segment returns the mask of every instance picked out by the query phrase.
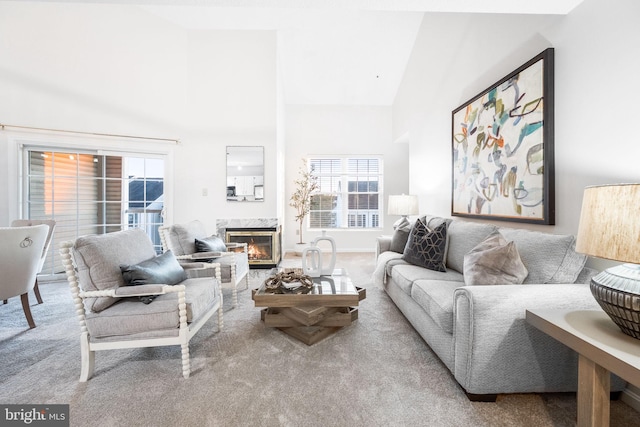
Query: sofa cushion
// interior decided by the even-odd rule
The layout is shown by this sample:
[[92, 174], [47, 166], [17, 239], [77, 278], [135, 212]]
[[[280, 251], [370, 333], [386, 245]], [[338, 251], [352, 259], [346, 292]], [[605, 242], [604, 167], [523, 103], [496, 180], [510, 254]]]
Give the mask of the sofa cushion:
[[462, 274], [452, 270], [448, 270], [445, 272], [439, 272], [410, 264], [404, 263], [396, 263], [393, 267], [389, 275], [393, 280], [395, 284], [407, 294], [411, 295], [413, 283], [419, 280], [439, 280], [452, 282], [456, 282], [458, 286], [464, 286], [464, 279]]
[[[82, 289], [86, 291], [105, 290], [113, 289], [125, 285], [120, 266], [124, 264], [135, 264], [149, 259], [157, 255], [149, 238], [142, 229], [130, 229], [128, 230], [100, 235], [91, 235], [79, 237], [72, 248], [73, 256], [76, 264], [78, 277]], [[107, 297], [85, 298], [86, 308], [91, 311], [98, 312], [114, 304], [119, 298]]]
[[443, 223], [447, 224], [447, 228], [449, 226], [452, 221], [453, 220], [449, 218], [445, 218], [437, 216], [429, 215], [427, 215], [423, 217], [425, 221], [425, 222], [430, 229], [433, 229], [437, 227]]
[[416, 280], [411, 289], [411, 296], [414, 301], [423, 308], [426, 312], [442, 330], [450, 334], [453, 334], [453, 296], [456, 289], [464, 285], [463, 282], [444, 280]]
[[[123, 298], [115, 304], [100, 313], [87, 313], [86, 318], [87, 327], [92, 338], [118, 337], [134, 334], [142, 334], [153, 331], [162, 330], [177, 330], [179, 326], [178, 292], [158, 296], [152, 304], [140, 304], [136, 298]], [[198, 319], [214, 305], [220, 297], [217, 291], [218, 286], [213, 278], [198, 278], [196, 279], [188, 279], [181, 283], [185, 288], [188, 324]]]
[[514, 242], [507, 242], [499, 232], [497, 230], [493, 233], [464, 256], [464, 280], [466, 285], [488, 285], [521, 284], [527, 276], [528, 272], [519, 255]]
[[432, 230], [427, 227], [423, 219], [421, 218], [416, 221], [411, 229], [407, 243], [403, 253], [403, 259], [408, 262], [429, 269], [442, 272], [446, 271], [444, 263], [445, 256], [447, 228], [445, 223], [444, 223]]
[[196, 237], [194, 242], [196, 250], [196, 252], [226, 252], [227, 250], [226, 246], [224, 242], [220, 237], [216, 236], [208, 236], [210, 237], [200, 239]]
[[458, 220], [453, 220], [448, 227], [449, 244], [447, 253], [446, 266], [455, 270], [461, 273], [464, 271], [464, 256], [493, 232], [498, 228], [489, 224], [477, 223]]
[[567, 283], [575, 283], [587, 260], [586, 256], [575, 252], [575, 237], [571, 235], [558, 235], [522, 229], [500, 228], [501, 234], [508, 240], [514, 241], [522, 260], [529, 272], [524, 284]]
[[401, 258], [402, 254], [398, 254], [401, 256], [399, 257], [390, 259], [386, 264], [385, 268], [385, 272], [387, 276], [391, 276], [393, 268], [398, 265], [413, 265], [408, 263]]

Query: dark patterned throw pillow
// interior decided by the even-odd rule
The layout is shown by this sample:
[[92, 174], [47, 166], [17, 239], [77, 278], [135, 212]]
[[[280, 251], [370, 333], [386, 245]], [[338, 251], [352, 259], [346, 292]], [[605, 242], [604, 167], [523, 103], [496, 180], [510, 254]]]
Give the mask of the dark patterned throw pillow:
[[414, 224], [411, 230], [404, 250], [402, 259], [412, 264], [436, 271], [445, 272], [446, 270], [444, 263], [446, 252], [446, 243], [447, 224], [443, 223], [432, 230], [427, 227], [423, 219], [419, 218]]

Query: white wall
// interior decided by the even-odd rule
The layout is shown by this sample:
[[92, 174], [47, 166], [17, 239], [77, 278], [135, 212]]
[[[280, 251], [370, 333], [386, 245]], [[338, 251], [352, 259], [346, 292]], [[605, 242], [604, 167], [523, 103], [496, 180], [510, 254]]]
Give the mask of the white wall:
[[633, 54], [640, 43], [640, 27], [635, 23], [640, 11], [640, 3], [633, 0], [619, 0], [613, 5], [605, 0], [587, 0], [565, 17], [496, 15], [426, 14], [394, 106], [394, 137], [410, 132], [410, 191], [420, 195], [422, 212], [450, 216], [451, 184], [451, 111], [549, 46], [555, 48], [555, 131], [556, 226], [540, 226], [503, 222], [499, 225], [538, 229], [549, 232], [576, 234], [583, 190], [586, 185], [620, 182], [640, 182], [638, 160], [640, 145], [633, 129], [637, 113], [637, 100], [640, 95], [640, 82], [632, 75], [640, 60]]
[[541, 37], [531, 38], [540, 28], [546, 26], [552, 18], [535, 16], [457, 14], [425, 14], [404, 78], [394, 103], [394, 137], [408, 132], [410, 143], [410, 192], [420, 196], [421, 212], [450, 216], [451, 204], [451, 111], [547, 47], [549, 43]]
[[[175, 208], [168, 222], [180, 222], [200, 217], [213, 232], [216, 218], [282, 217], [293, 213], [287, 202], [300, 158], [310, 154], [383, 154], [386, 168], [385, 195], [410, 191], [421, 196], [421, 211], [443, 215], [450, 213], [450, 111], [550, 45], [556, 48], [556, 227], [513, 225], [575, 234], [582, 192], [585, 185], [621, 181], [639, 181], [635, 158], [640, 151], [634, 138], [633, 127], [639, 80], [629, 77], [637, 66], [634, 53], [640, 37], [634, 18], [640, 15], [640, 6], [632, 0], [617, 0], [615, 9], [602, 0], [586, 0], [567, 17], [495, 15], [426, 14], [393, 109], [385, 107], [283, 106], [277, 74], [277, 36], [271, 31], [186, 31], [138, 8], [115, 5], [87, 4], [0, 2], [0, 123], [90, 131], [178, 138], [183, 143], [175, 148]], [[233, 203], [225, 201], [225, 145], [264, 145], [266, 162], [265, 203]], [[17, 215], [16, 158], [3, 142], [0, 146], [0, 224], [6, 224]], [[373, 249], [373, 236], [389, 232], [396, 217], [384, 217], [385, 229], [338, 235], [340, 249]], [[294, 220], [285, 220], [285, 249], [296, 240]], [[409, 144], [391, 143], [406, 134]], [[286, 134], [276, 129], [286, 124]]]
[[[138, 8], [116, 5], [0, 2], [0, 123], [70, 130], [178, 138], [182, 143], [174, 148], [175, 186], [172, 193], [175, 209], [166, 220], [176, 223], [198, 218], [214, 233], [216, 218], [271, 217], [276, 216], [276, 35], [274, 31], [186, 31]], [[265, 203], [226, 203], [226, 172], [225, 161], [227, 145], [264, 145], [267, 166], [265, 173]], [[0, 145], [0, 224], [6, 224], [18, 215], [15, 157], [6, 142]]]
[[[384, 160], [384, 200], [385, 204], [389, 194], [407, 193], [409, 175], [406, 167], [408, 152], [408, 144], [394, 144], [392, 137], [392, 120], [391, 107], [329, 106], [315, 106], [287, 105], [286, 110], [287, 127], [286, 132], [286, 184], [287, 206], [285, 210], [287, 220], [284, 226], [283, 248], [291, 250], [297, 241], [296, 231], [298, 223], [294, 220], [295, 210], [288, 206], [290, 195], [294, 192], [293, 181], [297, 175], [302, 159], [312, 155], [333, 155], [361, 154], [382, 155]], [[338, 251], [373, 251], [375, 247], [375, 237], [383, 233], [390, 234], [397, 217], [388, 217], [385, 210], [383, 214], [384, 230], [328, 230], [328, 234], [335, 238]], [[321, 235], [319, 230], [309, 230], [303, 229], [304, 242], [308, 242]]]
[[[276, 34], [272, 31], [190, 31], [188, 40], [187, 117], [183, 133], [185, 137], [185, 150], [176, 153], [176, 188], [175, 221], [168, 222], [182, 222], [197, 218], [205, 222], [209, 231], [214, 232], [216, 218], [239, 218], [276, 217], [277, 210], [276, 189], [276, 67]], [[263, 202], [226, 202], [226, 149], [227, 145], [242, 146], [265, 146], [265, 198]], [[208, 196], [203, 196], [203, 189], [207, 189]]]

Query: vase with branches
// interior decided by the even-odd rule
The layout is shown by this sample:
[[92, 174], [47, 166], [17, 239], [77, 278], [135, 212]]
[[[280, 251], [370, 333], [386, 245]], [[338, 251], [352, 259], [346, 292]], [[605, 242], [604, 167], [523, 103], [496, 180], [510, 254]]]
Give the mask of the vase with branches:
[[305, 217], [310, 213], [311, 194], [319, 188], [317, 177], [313, 175], [313, 171], [308, 168], [306, 159], [300, 167], [298, 173], [298, 178], [294, 181], [295, 189], [290, 199], [289, 205], [297, 210], [295, 218], [299, 225], [299, 244], [303, 244], [303, 224]]

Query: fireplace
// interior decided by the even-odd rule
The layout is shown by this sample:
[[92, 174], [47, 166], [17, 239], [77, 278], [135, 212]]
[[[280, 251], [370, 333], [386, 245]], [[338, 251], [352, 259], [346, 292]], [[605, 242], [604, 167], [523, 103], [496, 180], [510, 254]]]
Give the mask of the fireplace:
[[226, 242], [243, 243], [247, 243], [247, 249], [249, 264], [251, 268], [271, 268], [277, 266], [281, 258], [280, 249], [281, 242], [280, 233], [277, 228], [226, 228], [225, 235]]

